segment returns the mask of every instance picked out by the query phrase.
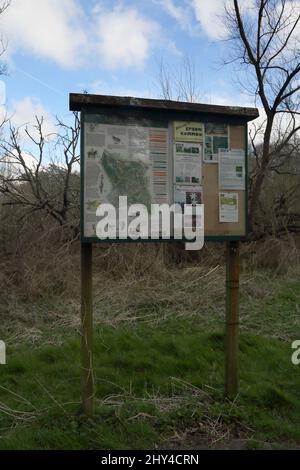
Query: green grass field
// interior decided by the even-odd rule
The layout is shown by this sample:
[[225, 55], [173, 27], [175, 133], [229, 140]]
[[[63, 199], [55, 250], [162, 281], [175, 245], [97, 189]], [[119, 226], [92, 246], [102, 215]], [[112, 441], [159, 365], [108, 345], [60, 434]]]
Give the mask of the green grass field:
[[223, 398], [224, 374], [224, 343], [222, 317], [203, 313], [191, 316], [167, 315], [159, 321], [149, 321], [149, 310], [142, 310], [138, 320], [110, 325], [96, 322], [94, 338], [95, 365], [97, 389], [95, 419], [89, 420], [80, 415], [80, 337], [75, 328], [63, 328], [59, 325], [45, 328], [42, 335], [36, 343], [25, 339], [15, 345], [13, 340], [8, 341], [7, 365], [0, 368], [0, 449], [119, 449], [188, 448], [227, 448], [234, 442], [241, 448], [300, 448], [300, 368], [291, 363], [291, 341], [300, 338], [299, 318], [300, 300], [300, 281], [285, 277], [276, 281], [273, 290], [258, 298], [248, 293], [242, 294], [241, 305], [240, 372], [240, 393], [232, 402]]

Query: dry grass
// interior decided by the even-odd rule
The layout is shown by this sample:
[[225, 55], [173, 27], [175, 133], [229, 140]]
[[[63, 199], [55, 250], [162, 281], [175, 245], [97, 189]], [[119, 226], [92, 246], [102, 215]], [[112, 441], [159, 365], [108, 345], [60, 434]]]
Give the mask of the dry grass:
[[[253, 433], [253, 430], [236, 419], [235, 414], [237, 405], [236, 402], [238, 397], [222, 410], [213, 415], [211, 411], [211, 407], [215, 402], [215, 396], [211, 393], [216, 391], [207, 386], [200, 388], [184, 380], [174, 377], [170, 377], [172, 392], [169, 397], [162, 395], [158, 392], [154, 393], [148, 393], [146, 398], [136, 397], [130, 389], [120, 389], [120, 393], [108, 396], [101, 400], [97, 400], [97, 405], [103, 407], [107, 406], [114, 408], [117, 414], [121, 412], [122, 407], [130, 407], [134, 408], [144, 406], [155, 409], [157, 413], [163, 414], [175, 412], [180, 409], [185, 418], [190, 415], [190, 421], [194, 425], [187, 428], [172, 430], [160, 445], [160, 449], [181, 448], [186, 448], [190, 445], [201, 444], [206, 448], [220, 446], [232, 439], [243, 438], [244, 444], [248, 441]], [[128, 421], [140, 420], [157, 420], [157, 416], [148, 412], [140, 412], [127, 418]]]
[[[158, 323], [168, 318], [201, 316], [204, 324], [222, 324], [224, 317], [225, 281], [224, 244], [206, 244], [205, 249], [189, 258], [183, 257], [180, 264], [171, 263], [165, 253], [171, 250], [163, 244], [148, 244], [94, 245], [94, 289], [95, 323], [112, 325], [116, 326], [121, 323], [133, 323], [138, 321]], [[44, 336], [45, 325], [50, 329], [62, 328], [79, 329], [80, 307], [80, 266], [79, 243], [70, 244], [63, 241], [63, 235], [59, 230], [50, 230], [30, 242], [28, 233], [16, 246], [16, 250], [3, 252], [0, 261], [0, 277], [2, 288], [0, 292], [0, 336], [8, 338], [8, 342], [30, 341], [34, 345], [46, 340]], [[277, 293], [283, 278], [287, 281], [296, 277], [300, 263], [300, 238], [288, 236], [281, 240], [274, 239], [242, 245], [241, 256], [242, 275], [241, 280], [241, 305], [242, 327], [255, 327], [264, 331], [263, 319], [256, 312]], [[282, 329], [284, 335], [289, 335], [292, 327], [297, 324], [298, 312], [294, 312], [291, 328]], [[47, 337], [47, 342], [61, 342], [60, 336]]]
[[97, 287], [95, 293], [95, 306], [96, 320], [117, 324], [123, 321], [153, 321], [162, 320], [171, 315], [192, 315], [203, 313], [208, 306], [215, 312], [214, 304], [209, 301], [212, 291], [216, 300], [222, 297], [224, 290], [222, 279], [224, 269], [218, 265], [212, 268], [198, 267], [189, 267], [171, 270], [162, 266], [157, 271], [138, 277], [128, 274], [112, 282], [98, 273], [95, 277], [95, 283]]

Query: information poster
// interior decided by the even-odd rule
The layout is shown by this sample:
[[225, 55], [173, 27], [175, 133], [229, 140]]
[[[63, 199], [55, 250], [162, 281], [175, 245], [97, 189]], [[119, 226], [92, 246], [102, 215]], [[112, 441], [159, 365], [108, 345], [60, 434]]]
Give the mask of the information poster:
[[202, 147], [200, 144], [181, 142], [176, 142], [174, 145], [174, 175], [176, 183], [197, 184], [201, 184], [202, 176]]
[[85, 126], [84, 139], [85, 152], [84, 167], [84, 233], [85, 237], [95, 236], [96, 218], [97, 207], [102, 203], [111, 203], [116, 209], [119, 204], [119, 196], [127, 196], [129, 205], [137, 203], [150, 207], [151, 203], [168, 203], [168, 130], [164, 128], [149, 127], [141, 125], [122, 125], [93, 123], [87, 122]]
[[203, 123], [195, 122], [180, 121], [176, 121], [174, 124], [174, 140], [184, 142], [189, 142], [202, 143], [204, 138], [204, 127]]
[[219, 150], [228, 150], [229, 146], [229, 132], [227, 124], [211, 123], [205, 123], [205, 141], [204, 158], [204, 162], [209, 163], [218, 163]]
[[194, 206], [197, 204], [202, 204], [203, 202], [203, 188], [200, 186], [192, 186], [176, 185], [175, 188], [175, 200], [174, 202], [181, 205], [183, 211], [185, 204], [189, 204]]
[[[190, 186], [176, 185], [174, 194], [175, 198], [175, 203], [181, 206], [182, 213], [184, 213], [184, 205], [187, 204], [195, 207], [199, 204], [203, 204], [203, 188], [200, 186]], [[183, 215], [182, 223], [183, 227], [189, 232], [184, 232], [192, 234], [196, 227], [196, 215], [190, 214]], [[174, 235], [178, 234], [178, 228], [174, 227]], [[203, 221], [201, 218], [200, 225], [203, 229]]]
[[245, 190], [245, 152], [241, 150], [224, 151], [220, 150], [219, 153], [219, 186], [221, 190], [231, 189], [232, 190]]
[[236, 223], [239, 221], [238, 218], [238, 193], [227, 192], [219, 193], [219, 221], [222, 223]]

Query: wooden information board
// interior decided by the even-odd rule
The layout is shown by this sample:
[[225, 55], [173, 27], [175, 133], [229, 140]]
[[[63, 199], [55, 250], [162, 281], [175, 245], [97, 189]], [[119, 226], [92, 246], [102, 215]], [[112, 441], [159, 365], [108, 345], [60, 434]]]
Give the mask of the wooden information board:
[[247, 236], [247, 196], [248, 184], [247, 123], [258, 117], [258, 109], [219, 106], [169, 101], [81, 94], [70, 94], [70, 111], [81, 111], [81, 313], [82, 411], [91, 418], [94, 413], [95, 386], [92, 348], [93, 326], [92, 271], [92, 243], [102, 241], [96, 236], [97, 208], [106, 203], [116, 206], [119, 196], [127, 196], [130, 203], [142, 203], [145, 207], [155, 203], [172, 205], [174, 203], [195, 205], [204, 203], [205, 240], [226, 240], [226, 314], [225, 369], [225, 393], [227, 397], [235, 397], [238, 391], [238, 301], [239, 279], [239, 240]]
[[83, 242], [100, 242], [96, 235], [96, 210], [100, 203], [109, 203], [117, 204], [118, 196], [128, 196], [128, 203], [163, 204], [203, 203], [205, 218], [204, 228], [206, 240], [237, 240], [247, 236], [247, 196], [248, 186], [247, 123], [258, 116], [258, 110], [251, 108], [242, 108], [183, 103], [169, 101], [114, 97], [94, 95], [78, 95], [70, 94], [70, 109], [81, 111], [82, 132], [81, 130], [82, 237]]

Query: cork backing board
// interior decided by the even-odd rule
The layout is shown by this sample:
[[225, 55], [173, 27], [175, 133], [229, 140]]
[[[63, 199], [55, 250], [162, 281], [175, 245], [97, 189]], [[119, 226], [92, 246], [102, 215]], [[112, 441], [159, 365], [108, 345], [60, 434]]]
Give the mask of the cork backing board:
[[[215, 162], [205, 162], [203, 158], [202, 163], [202, 179], [200, 175], [199, 182], [194, 185], [201, 187], [202, 198], [205, 213], [204, 236], [216, 240], [220, 240], [232, 237], [247, 237], [246, 214], [247, 206], [246, 202], [247, 190], [221, 189], [219, 183], [219, 163]], [[184, 183], [175, 183], [174, 162], [174, 145], [177, 141], [174, 134], [174, 122], [180, 122], [175, 119], [166, 120], [158, 125], [155, 120], [151, 121], [153, 129], [155, 129], [167, 131], [168, 146], [166, 153], [166, 164], [168, 169], [166, 182], [167, 190], [166, 195], [168, 204], [174, 204], [174, 190], [176, 185], [182, 184], [183, 187], [191, 187]], [[238, 217], [235, 222], [220, 222], [219, 194], [223, 192], [234, 193], [238, 194]], [[237, 124], [228, 124], [229, 129], [228, 136], [228, 146], [229, 150], [246, 150], [245, 146], [247, 145], [246, 130], [247, 125]], [[124, 116], [108, 116], [107, 119], [100, 114], [94, 112], [85, 114], [82, 122], [94, 122], [95, 118], [99, 119], [98, 123], [105, 125], [119, 124], [119, 120], [123, 123]], [[84, 203], [83, 196], [85, 187], [90, 187], [84, 181], [84, 163], [86, 160], [84, 157], [81, 161], [81, 185], [81, 215], [82, 227], [84, 227]], [[82, 236], [83, 241], [101, 242], [102, 240], [93, 235]], [[82, 155], [85, 155], [85, 135], [82, 131], [81, 148]], [[200, 123], [204, 124], [200, 116], [199, 120], [194, 119], [186, 122]], [[131, 123], [136, 123], [136, 118], [134, 117]], [[201, 140], [197, 140], [197, 144], [201, 145]], [[211, 122], [215, 122], [212, 117]], [[189, 142], [183, 138], [181, 140]], [[132, 241], [128, 237], [127, 241]], [[125, 241], [116, 239], [115, 241]]]
[[[232, 192], [237, 192], [239, 199], [239, 217], [237, 223], [219, 223], [219, 191], [220, 193], [218, 178], [218, 164], [206, 163], [203, 162], [203, 193], [205, 216], [205, 236], [246, 236], [246, 191], [229, 191]], [[230, 140], [229, 145], [232, 150], [239, 149], [245, 150], [245, 126], [234, 126], [230, 125]]]

